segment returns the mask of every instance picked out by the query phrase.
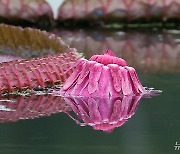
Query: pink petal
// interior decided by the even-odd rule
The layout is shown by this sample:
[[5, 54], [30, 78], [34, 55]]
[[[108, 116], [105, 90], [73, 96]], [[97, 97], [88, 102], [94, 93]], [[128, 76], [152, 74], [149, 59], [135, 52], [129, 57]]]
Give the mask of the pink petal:
[[119, 67], [122, 74], [122, 91], [124, 95], [129, 95], [133, 93], [132, 91], [132, 87], [130, 82], [128, 78], [128, 71], [124, 68], [120, 66], [121, 67]]
[[98, 108], [101, 115], [102, 121], [104, 122], [108, 122], [109, 119], [111, 114], [111, 110], [112, 104], [110, 103], [112, 103], [110, 99], [104, 98], [96, 98], [96, 102], [98, 103]]
[[90, 118], [92, 119], [93, 123], [100, 123], [102, 119], [101, 120], [101, 115], [98, 108], [98, 103], [95, 99], [94, 101], [94, 98], [89, 98], [88, 100], [89, 114]]
[[131, 106], [132, 98], [134, 96], [130, 95], [132, 96], [124, 96], [122, 100], [122, 105], [123, 111], [121, 115], [122, 120], [123, 119], [127, 119], [129, 115], [128, 116], [129, 107]]
[[89, 73], [90, 72], [90, 68], [97, 62], [93, 61], [88, 61], [90, 62], [86, 63], [85, 67], [83, 68], [81, 73], [78, 79], [78, 80], [77, 84], [81, 84], [86, 77]]
[[92, 61], [96, 61], [99, 56], [100, 55], [95, 55], [93, 56], [88, 60]]
[[103, 57], [102, 56], [98, 56], [96, 60], [95, 61], [99, 63], [102, 63], [103, 59]]
[[105, 55], [109, 55], [114, 57], [115, 56], [114, 52], [108, 49], [102, 54]]
[[81, 59], [77, 62], [77, 66], [73, 73], [66, 81], [63, 87], [63, 90], [67, 90], [77, 79], [83, 68], [85, 63], [86, 63], [86, 60], [82, 59]]
[[142, 96], [138, 95], [140, 96], [134, 96], [132, 102], [131, 100], [132, 105], [128, 114], [129, 116], [130, 114], [129, 118], [133, 115], [134, 115], [135, 112], [139, 103]]
[[[98, 97], [104, 97], [102, 96], [108, 97], [110, 93], [110, 83], [111, 85], [110, 81], [111, 83], [110, 78], [110, 71], [108, 67], [107, 66], [103, 66], [102, 72], [100, 77], [98, 89], [98, 94], [97, 92]], [[107, 82], [108, 81], [110, 82]]]
[[113, 60], [114, 57], [107, 55], [103, 55], [102, 58], [103, 56], [103, 60], [101, 62], [105, 65], [112, 64]]
[[89, 81], [88, 90], [89, 94], [90, 94], [94, 93], [97, 89], [98, 87], [98, 83], [102, 70], [103, 65], [98, 63], [97, 63], [92, 67], [90, 69]]
[[86, 88], [87, 90], [87, 86], [89, 82], [89, 77], [87, 76], [83, 81], [83, 82], [79, 84], [76, 82], [74, 82], [73, 86], [72, 84], [72, 89], [70, 92], [69, 90], [67, 91], [71, 93], [71, 95], [78, 96], [82, 94], [82, 92], [84, 96], [89, 96], [89, 93], [85, 91], [87, 91]]
[[144, 92], [145, 90], [143, 86], [141, 84], [137, 76], [135, 69], [131, 67], [126, 67], [126, 68], [128, 71], [130, 75], [131, 79], [133, 83], [133, 90], [135, 90], [135, 93]]
[[117, 119], [118, 121], [121, 117], [121, 114], [119, 114], [123, 111], [121, 111], [122, 109], [121, 104], [122, 106], [122, 103], [119, 97], [117, 100], [113, 100], [112, 103], [112, 111], [111, 115], [110, 120], [111, 123], [116, 122], [117, 122]]
[[108, 66], [110, 69], [111, 75], [113, 79], [113, 83], [114, 87], [117, 92], [120, 92], [122, 87], [122, 81], [121, 77], [122, 79], [121, 72], [119, 70], [119, 66], [114, 64], [109, 64]]
[[89, 95], [88, 88], [87, 88], [89, 83], [88, 76], [81, 84], [80, 86], [82, 87], [79, 92], [79, 95], [88, 97]]
[[118, 64], [121, 66], [127, 66], [127, 62], [123, 59], [122, 58], [118, 58]]
[[[79, 114], [80, 114], [83, 121], [85, 122], [89, 122], [88, 119], [89, 119], [88, 110], [84, 104], [84, 103], [83, 99], [79, 98], [74, 98], [75, 102], [76, 102], [76, 106], [77, 106], [79, 110]], [[87, 103], [87, 100], [86, 101]]]

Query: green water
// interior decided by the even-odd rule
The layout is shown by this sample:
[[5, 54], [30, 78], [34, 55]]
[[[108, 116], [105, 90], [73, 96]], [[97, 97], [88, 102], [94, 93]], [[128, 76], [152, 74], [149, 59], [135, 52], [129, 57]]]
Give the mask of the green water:
[[150, 99], [142, 99], [134, 116], [126, 123], [122, 127], [118, 128], [112, 133], [105, 133], [101, 131], [95, 131], [89, 126], [85, 127], [81, 127], [78, 125], [64, 113], [59, 113], [52, 116], [31, 120], [23, 120], [16, 123], [12, 123], [0, 124], [0, 134], [1, 132], [0, 142], [1, 154], [12, 153], [16, 154], [23, 153], [65, 153], [100, 153], [104, 154], [113, 153], [145, 153], [149, 154], [154, 153], [171, 153], [178, 152], [174, 150], [175, 141], [180, 141], [180, 136], [179, 129], [180, 131], [179, 93], [180, 85], [178, 85], [180, 75], [170, 74], [161, 74], [157, 75], [145, 74], [140, 76], [144, 85], [153, 85], [153, 86], [163, 90], [163, 93], [159, 96], [154, 97]]
[[[54, 154], [59, 153], [66, 154], [95, 154], [117, 154], [121, 153], [126, 154], [134, 153], [153, 154], [161, 154], [179, 153], [180, 151], [175, 151], [174, 147], [176, 142], [180, 142], [180, 111], [179, 113], [180, 105], [180, 97], [179, 93], [180, 89], [180, 75], [177, 70], [177, 67], [173, 72], [171, 67], [165, 71], [161, 71], [160, 73], [138, 69], [138, 75], [144, 86], [151, 87], [162, 90], [163, 91], [161, 95], [148, 99], [142, 98], [136, 112], [122, 127], [117, 128], [111, 133], [106, 133], [102, 131], [96, 131], [90, 126], [81, 127], [66, 114], [64, 113], [57, 113], [50, 116], [26, 120], [19, 120], [18, 122], [0, 123], [0, 154], [41, 154]], [[150, 66], [153, 70], [154, 65]]]

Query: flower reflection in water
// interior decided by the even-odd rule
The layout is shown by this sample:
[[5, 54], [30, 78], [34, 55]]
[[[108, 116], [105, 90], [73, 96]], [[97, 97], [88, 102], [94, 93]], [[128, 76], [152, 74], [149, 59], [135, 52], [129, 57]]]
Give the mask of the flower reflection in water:
[[[140, 100], [142, 96], [120, 96], [122, 97], [112, 98], [85, 98], [81, 97], [73, 98], [74, 97], [65, 98], [65, 100], [70, 106], [74, 112], [80, 120], [78, 120], [77, 120], [71, 116], [79, 125], [84, 126], [88, 126], [86, 125], [92, 126], [94, 130], [101, 130], [105, 132], [112, 132], [116, 127], [120, 127], [121, 126], [135, 113]], [[79, 121], [81, 120], [83, 121], [82, 123]]]
[[[81, 126], [92, 126], [94, 130], [101, 130], [108, 133], [112, 132], [115, 128], [119, 127], [126, 123], [126, 122], [131, 116], [135, 114], [137, 108], [140, 101], [142, 97], [149, 97], [150, 95], [141, 95], [135, 96], [137, 95], [122, 96], [114, 98], [82, 97], [65, 97], [50, 95], [51, 94], [45, 95], [36, 95], [34, 94], [28, 97], [20, 96], [5, 98], [0, 98], [0, 123], [14, 122], [18, 122], [20, 120], [24, 120], [38, 118], [46, 116], [52, 116], [50, 115], [63, 112], [72, 118], [75, 122]], [[156, 95], [158, 91], [152, 91], [151, 96]]]

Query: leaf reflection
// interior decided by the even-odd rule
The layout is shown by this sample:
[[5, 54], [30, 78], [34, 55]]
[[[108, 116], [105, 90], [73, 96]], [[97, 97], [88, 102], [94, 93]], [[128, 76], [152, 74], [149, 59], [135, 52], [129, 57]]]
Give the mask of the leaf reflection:
[[[114, 98], [87, 97], [65, 97], [50, 95], [51, 94], [43, 95], [39, 95], [33, 94], [27, 97], [21, 96], [7, 96], [7, 98], [0, 98], [0, 123], [17, 122], [20, 120], [24, 120], [38, 118], [48, 116], [59, 113], [64, 112], [80, 126], [91, 126], [95, 130], [101, 130], [109, 133], [113, 131], [114, 129], [119, 127], [125, 124], [129, 118], [131, 118], [135, 113], [142, 97], [148, 97], [140, 95], [136, 96], [122, 96]], [[152, 95], [156, 95], [153, 92]]]
[[71, 109], [65, 102], [62, 97], [55, 96], [51, 95], [36, 95], [34, 94], [28, 97], [19, 96], [6, 98], [1, 98], [0, 103], [0, 123], [15, 122], [19, 121], [21, 119], [32, 119], [40, 117], [49, 116], [55, 113], [64, 112], [66, 113], [67, 112], [71, 110]]

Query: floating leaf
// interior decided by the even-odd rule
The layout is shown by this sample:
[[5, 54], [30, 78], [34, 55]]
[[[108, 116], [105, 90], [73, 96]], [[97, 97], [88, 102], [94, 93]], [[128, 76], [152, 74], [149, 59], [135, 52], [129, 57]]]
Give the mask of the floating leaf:
[[[45, 54], [49, 54], [48, 56], [41, 58], [35, 58], [28, 60], [22, 59], [24, 60], [15, 60], [13, 61], [0, 63], [0, 93], [9, 92], [16, 90], [33, 89], [39, 88], [43, 88], [64, 82], [69, 76], [72, 72], [74, 68], [74, 64], [78, 58], [78, 56], [75, 50], [70, 48], [58, 37], [52, 34], [47, 32], [29, 28], [24, 29], [19, 27], [9, 26], [1, 24], [0, 27], [0, 46], [6, 46], [6, 49], [8, 49], [16, 55], [21, 56], [24, 54], [33, 54], [30, 52]], [[50, 53], [59, 53], [55, 55], [50, 55]], [[3, 48], [5, 53], [8, 51]], [[19, 49], [20, 53], [16, 52], [15, 51], [18, 51]], [[11, 49], [15, 49], [14, 52]]]
[[64, 20], [71, 19], [80, 20], [85, 19], [83, 20], [91, 19], [99, 21], [99, 19], [109, 21], [117, 21], [126, 19], [133, 20], [149, 19], [151, 16], [151, 19], [155, 18], [159, 18], [162, 22], [162, 20], [171, 18], [175, 18], [179, 19], [180, 9], [180, 1], [178, 0], [168, 0], [164, 1], [148, 0], [95, 0], [97, 1], [89, 0], [65, 0], [65, 1], [59, 10], [59, 19]]
[[180, 31], [177, 30], [160, 32], [159, 33], [155, 32], [144, 33], [138, 32], [133, 32], [105, 31], [88, 31], [78, 30], [74, 31], [60, 30], [54, 30], [53, 33], [62, 37], [63, 40], [70, 46], [80, 51], [84, 52], [84, 55], [88, 58], [95, 54], [102, 54], [99, 52], [107, 49], [111, 49], [115, 51], [117, 56], [126, 59], [129, 65], [134, 67], [138, 71], [142, 72], [161, 73], [180, 73]]
[[53, 34], [45, 31], [41, 31], [37, 29], [27, 28], [24, 29], [20, 27], [10, 26], [4, 24], [0, 24], [0, 54], [2, 54], [16, 56], [24, 58], [33, 57], [40, 57], [49, 54], [61, 53], [66, 51], [69, 49], [67, 45], [60, 39], [62, 38], [57, 37]]
[[15, 20], [22, 19], [27, 21], [36, 22], [41, 18], [39, 17], [45, 16], [53, 18], [53, 13], [51, 8], [47, 3], [45, 0], [9, 0], [0, 0], [0, 17], [3, 18], [10, 20]]
[[58, 54], [41, 58], [35, 58], [28, 60], [19, 60], [8, 62], [6, 62], [0, 63], [0, 91], [1, 93], [6, 92], [10, 92], [17, 89], [19, 90], [30, 89], [43, 88], [57, 84], [61, 84], [63, 82], [69, 77], [72, 72], [74, 68], [74, 63], [76, 62], [77, 58], [77, 57], [76, 53], [72, 51], [73, 52], [67, 52], [63, 54]]
[[159, 21], [163, 21], [167, 19], [175, 19], [173, 18], [179, 19], [180, 9], [180, 4], [179, 0], [158, 0], [160, 1], [152, 0], [95, 0], [60, 0], [56, 2], [52, 0], [10, 0], [0, 0], [0, 17], [5, 19], [12, 20], [19, 20], [19, 19], [28, 21], [33, 22], [39, 22], [39, 18], [40, 20], [42, 16], [44, 17], [53, 19], [53, 13], [52, 8], [55, 9], [54, 13], [55, 19], [59, 19], [61, 21], [69, 19], [80, 21], [84, 20], [89, 21], [89, 19], [96, 21], [103, 20], [112, 22], [113, 21], [117, 21], [126, 19], [130, 20], [143, 21], [140, 19], [146, 19], [147, 21], [155, 19], [159, 18]]

